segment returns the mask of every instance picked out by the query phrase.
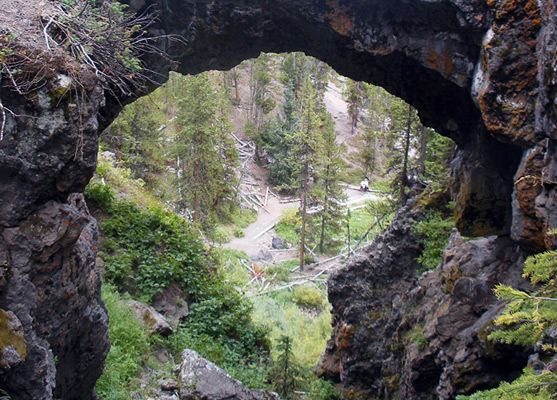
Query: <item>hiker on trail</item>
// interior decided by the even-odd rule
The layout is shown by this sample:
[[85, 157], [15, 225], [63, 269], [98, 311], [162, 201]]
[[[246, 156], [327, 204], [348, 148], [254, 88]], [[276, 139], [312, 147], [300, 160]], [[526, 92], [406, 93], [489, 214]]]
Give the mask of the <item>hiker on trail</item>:
[[360, 186], [360, 190], [364, 192], [370, 191], [369, 190], [369, 180], [367, 176], [361, 181]]

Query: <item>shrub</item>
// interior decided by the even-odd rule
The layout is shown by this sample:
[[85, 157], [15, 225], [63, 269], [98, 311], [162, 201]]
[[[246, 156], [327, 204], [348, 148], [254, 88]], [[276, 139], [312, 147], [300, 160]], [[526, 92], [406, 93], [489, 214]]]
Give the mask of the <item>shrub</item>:
[[434, 209], [430, 209], [425, 214], [425, 218], [414, 227], [413, 231], [421, 237], [421, 242], [424, 248], [421, 255], [416, 259], [422, 266], [422, 272], [428, 270], [433, 269], [441, 262], [443, 252], [449, 241], [450, 233], [452, 229], [455, 225], [454, 218], [444, 218], [441, 212]]
[[291, 260], [278, 264], [272, 264], [265, 266], [264, 270], [268, 279], [273, 279], [278, 281], [289, 282], [291, 274], [291, 269], [300, 263], [296, 260]]
[[208, 235], [211, 241], [217, 243], [221, 244], [231, 242], [232, 238], [228, 229], [224, 226], [215, 226], [212, 231]]
[[317, 288], [315, 286], [307, 285], [303, 285], [295, 288], [293, 301], [300, 306], [319, 310], [323, 309], [325, 302], [326, 302], [324, 294]]
[[211, 255], [215, 260], [219, 267], [225, 281], [229, 282], [233, 285], [242, 287], [248, 284], [251, 278], [249, 273], [242, 261], [249, 263], [249, 258], [245, 252], [221, 247], [216, 247], [211, 250]]
[[106, 236], [105, 243], [109, 245], [102, 248], [100, 254], [105, 263], [105, 279], [123, 290], [127, 290], [137, 298], [148, 303], [152, 297], [173, 282], [177, 282], [193, 297], [199, 296], [207, 290], [211, 283], [210, 275], [204, 249], [196, 234], [190, 227], [187, 221], [176, 215], [159, 207], [142, 208], [134, 202], [115, 198], [114, 193], [107, 185], [90, 185], [86, 193], [87, 199], [95, 201], [109, 216], [100, 226], [102, 234]]
[[280, 221], [276, 224], [275, 229], [277, 235], [286, 241], [290, 243], [295, 243], [299, 242], [299, 230], [301, 226], [301, 217], [298, 212], [298, 208], [289, 208], [283, 211]]
[[230, 222], [237, 226], [239, 228], [245, 229], [246, 228], [257, 220], [257, 212], [252, 209], [245, 210], [237, 209], [234, 213], [230, 215]]

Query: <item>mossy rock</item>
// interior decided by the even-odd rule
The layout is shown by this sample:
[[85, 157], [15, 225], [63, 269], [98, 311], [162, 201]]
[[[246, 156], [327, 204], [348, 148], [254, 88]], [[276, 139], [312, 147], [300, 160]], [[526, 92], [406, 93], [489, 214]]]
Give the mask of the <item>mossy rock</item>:
[[16, 316], [12, 313], [0, 309], [0, 368], [8, 368], [25, 360], [27, 354], [26, 351], [26, 345], [22, 327]]

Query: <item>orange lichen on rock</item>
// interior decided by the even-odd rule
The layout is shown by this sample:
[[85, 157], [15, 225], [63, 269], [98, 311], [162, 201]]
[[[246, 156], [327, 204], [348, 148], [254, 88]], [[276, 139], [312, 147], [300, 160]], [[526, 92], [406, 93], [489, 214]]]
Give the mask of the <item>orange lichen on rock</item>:
[[449, 49], [447, 49], [444, 54], [443, 72], [446, 77], [450, 76], [453, 72], [454, 71], [454, 67]]
[[509, 0], [502, 2], [494, 0], [488, 0], [487, 4], [495, 12], [496, 20], [492, 28], [493, 37], [486, 46], [484, 55], [485, 59], [484, 64], [492, 82], [488, 90], [480, 94], [479, 103], [485, 123], [491, 133], [497, 136], [531, 145], [535, 139], [535, 129], [530, 120], [536, 102], [538, 84], [537, 80], [538, 64], [536, 48], [538, 40], [538, 35], [541, 25], [541, 10], [535, 0]]
[[440, 61], [439, 56], [433, 49], [429, 49], [430, 53], [428, 60], [428, 66], [433, 69], [435, 70], [439, 70]]
[[331, 27], [338, 33], [345, 36], [349, 36], [350, 28], [352, 27], [352, 23], [351, 19], [347, 14], [347, 7], [339, 5], [338, 0], [327, 0], [327, 4], [332, 10], [328, 13], [326, 15], [329, 20]]
[[350, 325], [342, 325], [339, 332], [336, 338], [336, 344], [337, 348], [341, 349], [350, 347], [351, 341], [354, 331], [354, 327]]

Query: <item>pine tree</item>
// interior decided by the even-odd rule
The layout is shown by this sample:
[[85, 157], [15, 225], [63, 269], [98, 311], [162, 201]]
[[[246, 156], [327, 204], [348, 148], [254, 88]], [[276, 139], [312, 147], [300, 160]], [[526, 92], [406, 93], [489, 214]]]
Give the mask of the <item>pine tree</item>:
[[276, 103], [273, 97], [270, 84], [272, 80], [271, 73], [271, 58], [269, 54], [263, 53], [257, 58], [251, 61], [250, 66], [250, 100], [251, 120], [259, 131], [264, 123], [264, 116], [271, 112], [275, 108]]
[[342, 221], [342, 203], [345, 199], [343, 188], [341, 184], [344, 163], [341, 157], [342, 149], [336, 142], [336, 133], [334, 129], [334, 123], [329, 113], [324, 112], [322, 115], [323, 122], [322, 131], [322, 145], [319, 151], [317, 163], [316, 179], [316, 183], [313, 190], [315, 201], [319, 208], [318, 212], [312, 218], [318, 221], [319, 231], [319, 249], [320, 253], [324, 253], [326, 240], [337, 233], [342, 229], [341, 225]]
[[393, 96], [381, 88], [364, 83], [368, 97], [367, 115], [362, 128], [363, 131], [360, 137], [360, 150], [358, 154], [359, 158], [358, 161], [364, 169], [365, 175], [369, 175], [377, 170], [381, 170], [381, 149], [384, 145], [386, 131], [388, 118], [388, 112]]
[[158, 129], [159, 123], [155, 112], [156, 106], [149, 103], [147, 99], [143, 98], [125, 107], [117, 120], [107, 128], [102, 137], [102, 146], [115, 153], [117, 160], [121, 165], [130, 169], [134, 179], [143, 179], [149, 185], [153, 173], [160, 172], [165, 161], [163, 153], [159, 146], [160, 139]]
[[299, 105], [296, 100], [293, 85], [289, 84], [284, 93], [284, 99], [281, 112], [275, 119], [264, 125], [262, 129], [255, 132], [254, 139], [257, 146], [265, 151], [271, 162], [267, 167], [269, 171], [269, 181], [280, 188], [285, 189], [289, 189], [290, 182], [292, 174], [292, 166], [289, 161], [290, 141], [294, 131], [298, 129], [299, 117]]
[[[540, 285], [538, 290], [532, 293], [528, 293], [502, 284], [497, 285], [495, 291], [498, 298], [509, 301], [502, 314], [494, 320], [495, 324], [503, 329], [490, 334], [487, 338], [513, 344], [534, 346], [548, 330], [557, 324], [557, 251], [553, 250], [526, 258], [523, 276], [529, 278], [533, 285]], [[503, 382], [498, 388], [480, 392], [468, 397], [458, 396], [459, 400], [467, 399], [471, 400], [488, 399], [496, 400], [521, 399], [548, 399], [555, 398], [557, 394], [557, 374], [547, 369], [541, 372], [536, 373], [530, 368], [526, 368], [521, 376], [511, 383]], [[557, 349], [554, 345], [545, 344], [543, 348], [544, 352], [555, 356]]]
[[302, 219], [300, 241], [300, 267], [302, 270], [305, 263], [306, 232], [307, 224], [307, 211], [312, 195], [312, 184], [316, 168], [316, 156], [319, 150], [320, 144], [320, 121], [318, 113], [319, 109], [319, 104], [317, 100], [317, 94], [313, 84], [309, 78], [305, 78], [299, 97], [300, 109], [300, 116], [299, 129], [293, 132], [289, 137], [291, 148], [288, 160], [292, 169], [292, 176], [289, 187], [290, 189], [295, 190], [300, 197], [300, 212]]
[[393, 192], [401, 204], [405, 203], [407, 199], [408, 179], [409, 172], [416, 167], [417, 161], [416, 157], [410, 155], [417, 154], [416, 137], [416, 133], [420, 125], [416, 110], [408, 104], [400, 99], [393, 99], [389, 112], [391, 119], [391, 127], [387, 134], [388, 138], [387, 143], [387, 152], [389, 161], [388, 166], [388, 172], [395, 172], [395, 178], [393, 182]]
[[208, 73], [205, 73], [185, 78], [182, 96], [179, 102], [180, 109], [177, 116], [178, 131], [175, 149], [178, 166], [178, 183], [181, 196], [180, 209], [192, 211], [192, 219], [194, 223], [200, 223], [205, 229], [213, 223], [213, 215], [220, 211], [223, 199], [230, 195], [234, 181], [230, 179], [232, 171], [230, 171], [236, 160], [231, 143], [227, 141], [225, 136], [229, 128], [223, 106], [219, 106], [214, 85], [210, 81]]
[[354, 134], [356, 130], [358, 123], [360, 114], [367, 96], [366, 97], [365, 85], [361, 82], [354, 81], [350, 79], [346, 81], [346, 87], [344, 92], [348, 106], [348, 114], [350, 118], [351, 122], [351, 133]]
[[303, 379], [303, 370], [296, 360], [292, 350], [292, 339], [288, 336], [282, 336], [279, 340], [276, 349], [278, 353], [276, 358], [268, 372], [268, 376], [271, 383], [271, 388], [279, 393], [282, 399], [291, 400], [294, 391], [302, 387]]
[[225, 92], [222, 89], [217, 92], [217, 97], [215, 119], [215, 144], [218, 158], [221, 162], [222, 168], [222, 172], [215, 176], [216, 185], [215, 202], [215, 210], [218, 216], [227, 219], [230, 214], [232, 214], [232, 209], [227, 212], [223, 212], [224, 206], [233, 207], [236, 205], [235, 196], [236, 196], [235, 189], [238, 184], [238, 179], [236, 173], [236, 169], [239, 157], [235, 144], [230, 135], [233, 130], [233, 124], [230, 122], [229, 111], [230, 104]]

